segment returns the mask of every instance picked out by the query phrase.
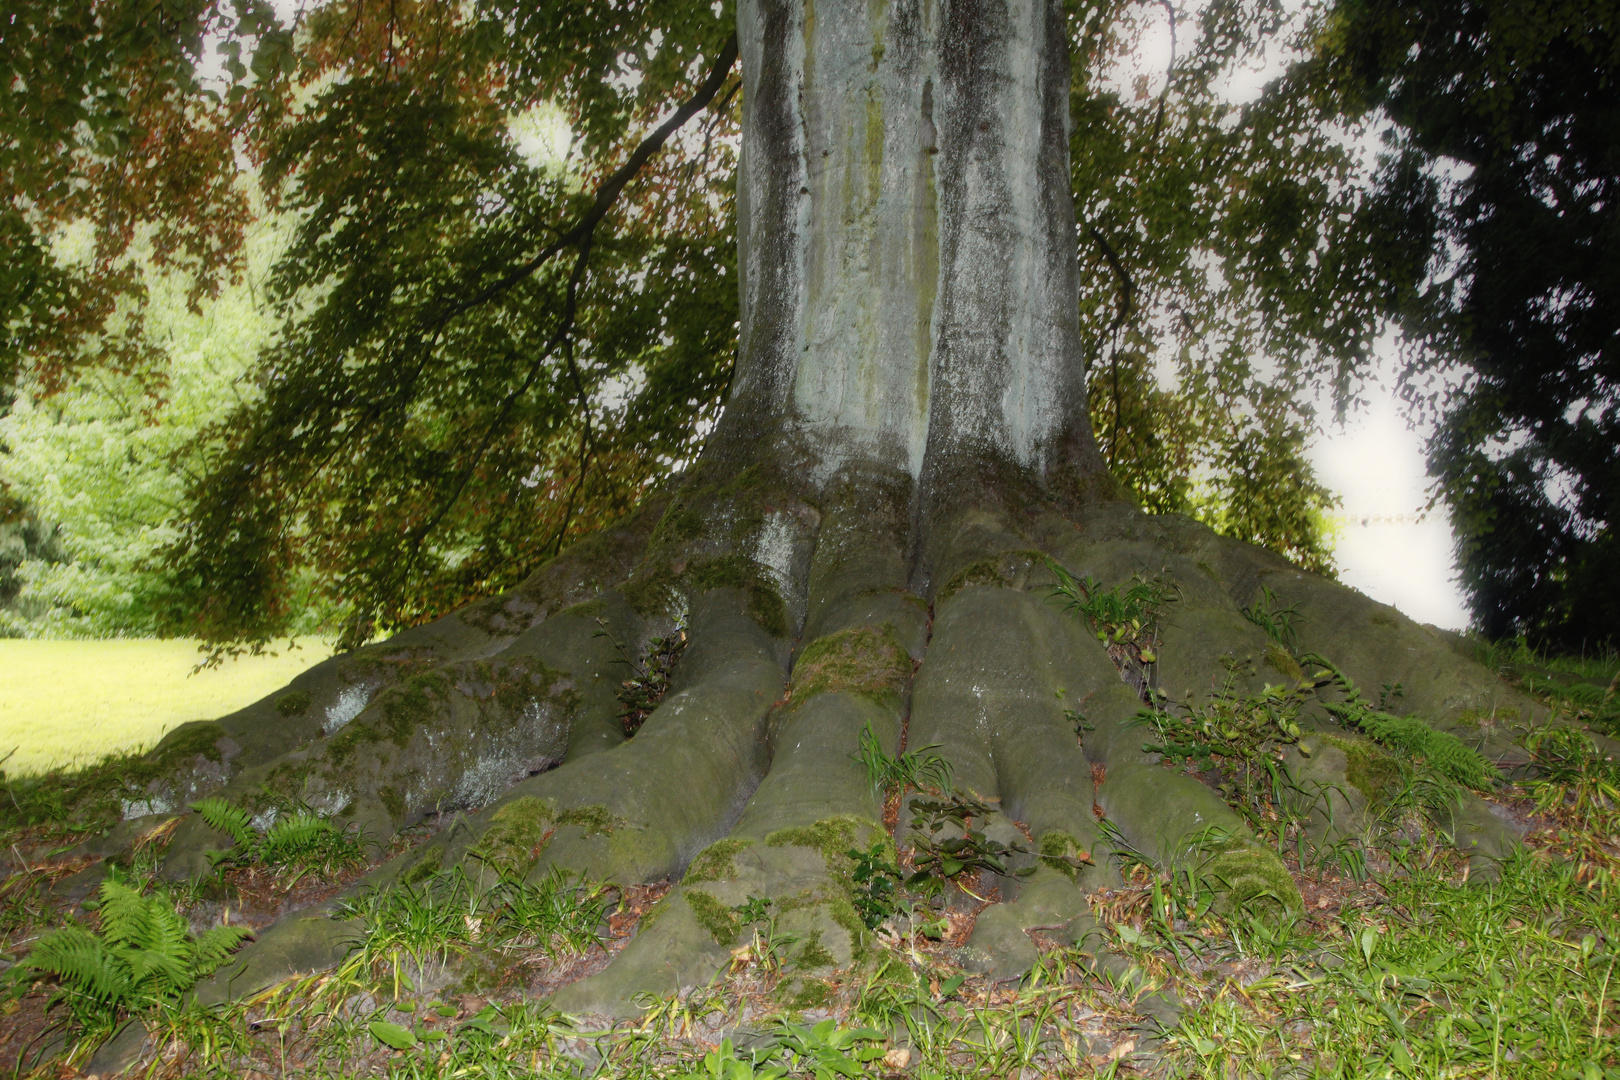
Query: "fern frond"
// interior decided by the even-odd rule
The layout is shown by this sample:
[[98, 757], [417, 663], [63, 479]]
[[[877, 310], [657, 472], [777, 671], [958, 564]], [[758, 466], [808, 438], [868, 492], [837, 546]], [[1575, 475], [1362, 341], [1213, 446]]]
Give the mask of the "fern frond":
[[265, 836], [261, 849], [263, 860], [268, 863], [289, 861], [319, 855], [327, 838], [339, 831], [328, 821], [307, 812], [280, 819]]
[[191, 805], [191, 809], [197, 812], [210, 827], [230, 836], [237, 845], [245, 847], [255, 839], [251, 824], [251, 818], [247, 811], [233, 806], [221, 796], [211, 796]]
[[193, 941], [189, 962], [190, 976], [195, 980], [211, 974], [230, 958], [231, 954], [245, 940], [253, 936], [245, 927], [223, 925], [206, 931]]
[[104, 1003], [117, 1004], [126, 999], [131, 983], [130, 973], [119, 957], [110, 952], [101, 940], [82, 927], [71, 925], [60, 928], [40, 939], [26, 958], [19, 963], [19, 967], [55, 976], [62, 986]]
[[102, 937], [110, 946], [148, 947], [152, 937], [148, 902], [137, 890], [116, 880], [108, 879], [99, 888]]

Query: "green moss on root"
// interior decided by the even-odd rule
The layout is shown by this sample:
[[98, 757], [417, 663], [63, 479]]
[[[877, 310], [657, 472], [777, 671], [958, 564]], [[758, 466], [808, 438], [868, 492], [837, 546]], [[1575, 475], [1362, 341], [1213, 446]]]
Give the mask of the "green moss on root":
[[275, 703], [275, 709], [281, 716], [289, 718], [305, 714], [311, 703], [311, 694], [303, 689], [283, 694]]
[[1210, 855], [1199, 873], [1202, 878], [1221, 887], [1222, 893], [1216, 908], [1224, 914], [1239, 912], [1252, 913], [1270, 921], [1279, 919], [1288, 913], [1302, 910], [1303, 902], [1296, 884], [1279, 857], [1272, 851], [1245, 837], [1234, 837], [1206, 848]]
[[734, 857], [752, 845], [748, 842], [734, 839], [724, 839], [709, 846], [693, 860], [682, 880], [687, 884], [725, 880], [735, 876]]
[[525, 870], [538, 858], [550, 836], [556, 815], [555, 807], [549, 801], [532, 797], [521, 797], [501, 806], [491, 815], [491, 825], [474, 850], [477, 856], [498, 869]]
[[1274, 670], [1285, 677], [1297, 682], [1303, 681], [1305, 677], [1302, 669], [1296, 659], [1291, 655], [1279, 644], [1272, 642], [1267, 645], [1265, 653], [1266, 663]]
[[847, 630], [819, 638], [806, 648], [794, 667], [790, 697], [795, 702], [803, 702], [823, 692], [850, 691], [883, 704], [902, 694], [912, 672], [912, 660], [897, 638], [892, 624], [886, 623], [879, 628], [865, 627]]
[[400, 884], [408, 886], [417, 884], [435, 876], [443, 868], [444, 848], [438, 844], [427, 850], [417, 863], [407, 869], [399, 878]]
[[872, 820], [850, 815], [841, 815], [820, 820], [809, 826], [782, 829], [767, 835], [765, 842], [770, 847], [803, 846], [818, 850], [823, 856], [830, 872], [846, 875], [851, 864], [846, 852], [857, 846], [875, 830], [881, 831], [881, 826]]
[[1054, 831], [1042, 834], [1037, 846], [1042, 862], [1073, 880], [1078, 878], [1078, 869], [1066, 860], [1073, 858], [1080, 858], [1089, 856], [1087, 849], [1074, 837], [1068, 834]]
[[1321, 735], [1323, 741], [1343, 751], [1346, 756], [1346, 781], [1374, 805], [1384, 803], [1406, 783], [1405, 770], [1395, 758], [1368, 740], [1337, 735]]
[[833, 990], [827, 981], [816, 979], [806, 979], [801, 982], [786, 984], [788, 991], [782, 1003], [788, 1011], [801, 1012], [824, 1007], [832, 998]]
[[748, 612], [766, 633], [779, 638], [788, 636], [787, 608], [775, 585], [752, 560], [735, 554], [693, 563], [683, 577], [694, 591], [704, 591], [723, 588], [734, 588], [742, 591], [748, 596]]
[[793, 956], [793, 962], [799, 969], [809, 971], [833, 967], [836, 963], [835, 959], [822, 942], [822, 934], [818, 929], [808, 935], [803, 944]]
[[706, 892], [685, 889], [683, 894], [698, 923], [705, 928], [719, 945], [730, 946], [737, 938], [742, 927], [742, 921], [737, 913]]
[[936, 599], [941, 601], [963, 589], [974, 586], [1012, 587], [1016, 580], [1016, 572], [1012, 566], [1021, 562], [1033, 566], [1043, 566], [1045, 557], [1042, 553], [1031, 550], [1016, 550], [1003, 552], [982, 558], [957, 571], [949, 580]]

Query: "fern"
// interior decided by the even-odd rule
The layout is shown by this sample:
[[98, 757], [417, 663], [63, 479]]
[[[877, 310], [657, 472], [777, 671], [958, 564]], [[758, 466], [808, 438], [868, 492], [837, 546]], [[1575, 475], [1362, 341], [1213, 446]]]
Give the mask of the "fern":
[[1310, 654], [1303, 659], [1324, 667], [1329, 682], [1338, 683], [1345, 700], [1323, 706], [1341, 722], [1362, 732], [1373, 740], [1410, 757], [1421, 758], [1432, 771], [1455, 783], [1479, 790], [1490, 789], [1500, 777], [1497, 771], [1488, 761], [1453, 735], [1435, 730], [1416, 717], [1401, 717], [1373, 709], [1350, 678], [1320, 655]]
[[215, 865], [263, 865], [271, 868], [296, 870], [294, 881], [311, 869], [319, 867], [329, 871], [347, 866], [364, 865], [366, 860], [359, 838], [346, 832], [329, 821], [305, 810], [283, 817], [265, 831], [256, 830], [247, 811], [232, 806], [221, 797], [212, 797], [191, 805], [210, 826], [232, 837], [234, 846], [227, 852], [214, 856]]
[[173, 1000], [222, 964], [249, 933], [242, 927], [220, 926], [194, 939], [185, 920], [162, 892], [143, 897], [135, 888], [110, 879], [101, 885], [99, 910], [102, 926], [99, 935], [79, 925], [67, 925], [41, 938], [17, 968], [35, 978], [54, 977], [58, 986], [57, 1000], [67, 1003], [70, 1013], [81, 1028], [96, 1032], [111, 1030], [120, 1014], [148, 1009]]

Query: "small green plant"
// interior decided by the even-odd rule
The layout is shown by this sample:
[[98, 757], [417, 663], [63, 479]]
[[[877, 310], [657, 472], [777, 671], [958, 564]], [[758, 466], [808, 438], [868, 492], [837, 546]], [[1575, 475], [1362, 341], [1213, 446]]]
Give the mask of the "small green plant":
[[817, 1080], [831, 1080], [835, 1077], [855, 1078], [864, 1075], [864, 1063], [884, 1057], [882, 1046], [863, 1046], [862, 1043], [880, 1042], [884, 1037], [880, 1031], [868, 1028], [841, 1030], [834, 1019], [826, 1019], [811, 1027], [787, 1023], [782, 1026], [779, 1038], [780, 1045], [792, 1058], [794, 1071], [807, 1073]]
[[1045, 562], [1057, 580], [1051, 595], [1063, 599], [1066, 609], [1085, 618], [1100, 642], [1111, 648], [1125, 650], [1128, 657], [1144, 665], [1156, 663], [1157, 618], [1162, 606], [1174, 598], [1175, 588], [1158, 578], [1146, 579], [1139, 576], [1105, 591], [1093, 577], [1077, 578], [1049, 557]]
[[781, 1047], [772, 1047], [759, 1051], [750, 1051], [745, 1054], [739, 1053], [729, 1038], [722, 1040], [720, 1046], [704, 1055], [695, 1069], [675, 1074], [673, 1080], [776, 1080], [787, 1075], [788, 1068], [780, 1064], [767, 1064], [768, 1060], [781, 1054]]
[[679, 628], [669, 636], [650, 638], [644, 657], [638, 662], [608, 630], [604, 621], [599, 618], [597, 636], [607, 636], [633, 674], [632, 678], [623, 681], [617, 697], [621, 707], [619, 718], [626, 737], [633, 736], [657, 707], [668, 692], [670, 679], [688, 641], [684, 628]]
[[1288, 688], [1267, 685], [1258, 695], [1236, 695], [1229, 684], [1203, 704], [1184, 706], [1179, 716], [1163, 710], [1145, 710], [1138, 714], [1137, 723], [1153, 728], [1160, 742], [1146, 749], [1165, 754], [1173, 760], [1224, 757], [1248, 763], [1266, 757], [1277, 747], [1297, 742], [1301, 734], [1298, 717], [1311, 692], [1310, 686]]
[[219, 926], [195, 937], [165, 892], [144, 895], [129, 885], [109, 878], [99, 889], [99, 932], [73, 923], [44, 935], [16, 968], [19, 977], [31, 980], [52, 976], [56, 981], [55, 1000], [63, 1004], [76, 1027], [92, 1036], [109, 1034], [123, 1015], [148, 1011], [174, 1001], [200, 978], [212, 973], [250, 933], [243, 927]]
[[1616, 811], [1620, 806], [1620, 763], [1602, 754], [1590, 735], [1573, 727], [1545, 726], [1530, 731], [1524, 744], [1531, 753], [1538, 777], [1522, 784], [1535, 800], [1538, 813], [1555, 813], [1566, 817], [1575, 827], [1613, 834], [1616, 830]]
[[845, 853], [852, 860], [853, 902], [865, 926], [873, 930], [897, 912], [902, 873], [899, 867], [889, 860], [882, 840], [875, 840], [867, 851], [853, 848]]
[[1303, 618], [1296, 604], [1283, 605], [1269, 587], [1261, 585], [1261, 599], [1251, 606], [1240, 608], [1242, 616], [1258, 627], [1274, 642], [1292, 654], [1297, 647], [1297, 631], [1295, 623]]
[[874, 792], [887, 793], [903, 792], [908, 789], [923, 790], [943, 793], [951, 790], [954, 777], [949, 762], [932, 752], [938, 745], [929, 745], [891, 757], [885, 752], [875, 731], [869, 724], [861, 732], [856, 759], [865, 766]]
[[547, 954], [584, 953], [599, 942], [598, 930], [605, 918], [614, 894], [610, 886], [588, 885], [583, 877], [571, 877], [554, 866], [549, 874], [536, 883], [508, 876], [481, 899], [479, 917], [484, 925], [490, 925], [504, 945], [543, 949]]
[[360, 837], [305, 809], [280, 816], [265, 830], [255, 828], [247, 811], [233, 806], [221, 797], [213, 796], [191, 805], [208, 825], [232, 838], [233, 848], [212, 856], [216, 867], [260, 865], [279, 873], [291, 873], [291, 878], [283, 884], [289, 889], [305, 874], [317, 870], [325, 874], [366, 865], [368, 860]]
[[[913, 872], [906, 878], [905, 887], [930, 891], [964, 874], [988, 871], [1001, 875], [1026, 876], [1034, 872], [1033, 866], [1010, 870], [1007, 860], [1016, 855], [1035, 855], [1031, 850], [1020, 844], [1009, 845], [991, 839], [973, 824], [987, 820], [992, 808], [981, 800], [962, 794], [955, 794], [942, 799], [917, 801], [912, 804]], [[941, 833], [961, 833], [942, 837]]]

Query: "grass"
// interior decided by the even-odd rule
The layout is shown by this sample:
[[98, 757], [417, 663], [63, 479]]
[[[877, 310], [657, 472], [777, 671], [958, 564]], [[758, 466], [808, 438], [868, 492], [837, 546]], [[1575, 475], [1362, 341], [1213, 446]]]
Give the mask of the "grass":
[[183, 640], [44, 641], [0, 639], [0, 758], [15, 747], [15, 753], [1, 767], [11, 775], [33, 775], [149, 747], [180, 722], [221, 717], [277, 689], [304, 670], [330, 655], [330, 647], [314, 639], [301, 640], [299, 650], [280, 650], [280, 655], [243, 658], [226, 662], [219, 668], [192, 673], [200, 657], [195, 642]]

